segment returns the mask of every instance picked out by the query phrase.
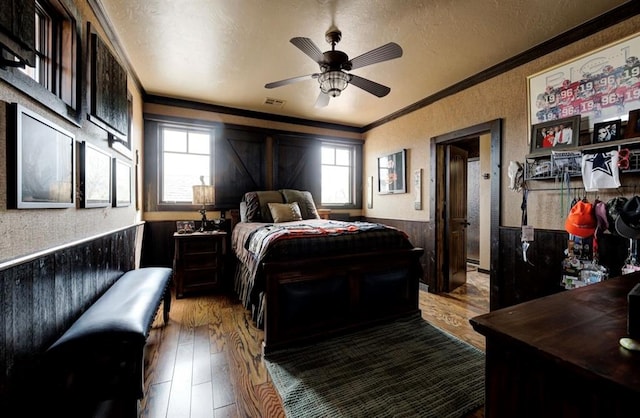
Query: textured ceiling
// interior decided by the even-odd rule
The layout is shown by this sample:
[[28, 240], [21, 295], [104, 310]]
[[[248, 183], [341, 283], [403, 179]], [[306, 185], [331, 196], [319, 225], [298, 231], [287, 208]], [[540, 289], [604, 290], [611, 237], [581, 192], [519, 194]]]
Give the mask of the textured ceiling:
[[[606, 12], [625, 2], [618, 0], [262, 0], [95, 0], [100, 4], [125, 55], [146, 93], [230, 107], [361, 127], [370, 124]], [[397, 42], [405, 51], [400, 58], [354, 70], [354, 74], [390, 87], [391, 91], [386, 97], [378, 98], [352, 85], [326, 107], [318, 109], [314, 107], [319, 91], [318, 82], [312, 79], [274, 89], [264, 89], [265, 83], [318, 72], [318, 64], [289, 42], [292, 37], [308, 37], [323, 51], [330, 49], [323, 36], [333, 24], [342, 31], [342, 39], [336, 48], [346, 53], [352, 58], [389, 42]], [[285, 101], [282, 107], [264, 104], [267, 97]]]

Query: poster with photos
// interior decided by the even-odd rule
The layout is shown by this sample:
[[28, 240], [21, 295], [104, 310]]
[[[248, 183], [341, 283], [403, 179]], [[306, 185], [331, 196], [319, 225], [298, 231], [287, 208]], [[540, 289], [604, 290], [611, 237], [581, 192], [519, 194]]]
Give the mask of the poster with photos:
[[592, 131], [595, 123], [616, 119], [627, 120], [629, 111], [640, 107], [640, 33], [539, 73], [528, 77], [528, 102], [530, 125], [580, 115], [582, 129]]

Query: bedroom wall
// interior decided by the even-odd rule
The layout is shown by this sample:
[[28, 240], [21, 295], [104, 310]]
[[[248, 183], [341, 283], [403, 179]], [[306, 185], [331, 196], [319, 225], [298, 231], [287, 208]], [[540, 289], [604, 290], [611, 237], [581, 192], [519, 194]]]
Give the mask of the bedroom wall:
[[[16, 210], [7, 208], [7, 191], [6, 148], [7, 142], [14, 139], [7, 137], [8, 128], [7, 111], [11, 103], [19, 103], [43, 116], [48, 120], [73, 133], [76, 139], [76, 144], [86, 141], [98, 146], [113, 155], [125, 158], [108, 147], [106, 133], [84, 117], [79, 126], [71, 123], [28, 95], [19, 90], [0, 79], [0, 267], [3, 262], [27, 255], [131, 225], [142, 218], [134, 203], [129, 207], [84, 209], [79, 207], [66, 209], [26, 209]], [[128, 82], [128, 89], [132, 96], [133, 104], [132, 136], [133, 156], [137, 150], [141, 150], [142, 138], [142, 98], [140, 90], [129, 73]], [[88, 21], [106, 43], [107, 38], [87, 2], [70, 2], [75, 5], [81, 20], [80, 48], [82, 52], [81, 61], [85, 64], [87, 44], [86, 24]], [[79, 74], [86, 86], [85, 66]], [[81, 107], [87, 108], [86, 95], [81, 97]], [[0, 69], [0, 71], [16, 71], [12, 69]]]
[[[355, 139], [361, 139], [362, 135], [358, 133], [304, 125], [259, 119], [243, 116], [220, 113], [213, 111], [184, 107], [176, 105], [170, 105], [146, 102], [144, 106], [144, 114], [176, 117], [218, 123], [224, 123], [259, 128], [264, 128], [299, 133], [311, 134], [322, 136]], [[143, 215], [143, 219], [149, 221], [184, 220], [201, 220], [201, 215], [196, 211], [156, 211], [152, 212], [146, 211]], [[347, 213], [351, 216], [361, 216], [361, 210], [345, 210], [336, 212]], [[212, 218], [218, 218], [219, 212], [212, 211]]]
[[[374, 175], [374, 185], [377, 181], [377, 158], [402, 148], [408, 148], [407, 174], [421, 167], [426, 174], [423, 179], [423, 207], [418, 212], [413, 205], [414, 193], [412, 181], [408, 182], [408, 193], [395, 195], [379, 195], [373, 192], [373, 209], [363, 208], [365, 217], [429, 221], [430, 202], [424, 198], [430, 194], [429, 167], [430, 156], [429, 149], [430, 138], [496, 119], [503, 119], [501, 178], [501, 226], [519, 226], [521, 218], [520, 208], [522, 195], [508, 189], [508, 177], [506, 168], [510, 160], [522, 161], [529, 150], [527, 139], [529, 135], [529, 123], [527, 117], [527, 77], [551, 67], [592, 51], [637, 32], [640, 25], [640, 17], [635, 16], [619, 24], [503, 74], [373, 129], [365, 133], [364, 158], [364, 179]], [[565, 214], [561, 214], [560, 191], [533, 191], [529, 196], [529, 224], [537, 228], [564, 229]], [[616, 194], [600, 193], [600, 198], [604, 200]], [[582, 187], [581, 179], [573, 181], [576, 187]], [[533, 182], [542, 187], [548, 187], [549, 183]]]

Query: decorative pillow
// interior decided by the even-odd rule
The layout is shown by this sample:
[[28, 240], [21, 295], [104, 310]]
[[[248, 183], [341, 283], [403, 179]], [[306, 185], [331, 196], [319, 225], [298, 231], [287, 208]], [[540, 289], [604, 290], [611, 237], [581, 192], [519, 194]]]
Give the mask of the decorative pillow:
[[281, 193], [277, 191], [254, 191], [245, 193], [243, 199], [246, 204], [246, 222], [262, 222], [269, 223], [274, 222], [267, 203], [284, 203], [284, 199]]
[[291, 203], [267, 203], [274, 223], [283, 222], [298, 221], [302, 220], [302, 218], [299, 206], [297, 202]]
[[297, 202], [300, 208], [300, 212], [302, 216], [302, 219], [319, 219], [320, 217], [317, 211], [312, 195], [309, 191], [304, 191], [289, 189], [283, 189], [279, 191], [284, 195], [285, 202], [290, 203]]

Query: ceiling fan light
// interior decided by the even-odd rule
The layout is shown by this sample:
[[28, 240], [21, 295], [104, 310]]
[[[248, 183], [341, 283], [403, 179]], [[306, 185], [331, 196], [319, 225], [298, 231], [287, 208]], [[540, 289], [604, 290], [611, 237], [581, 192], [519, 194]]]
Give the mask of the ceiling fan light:
[[338, 70], [328, 71], [321, 74], [318, 79], [322, 93], [328, 94], [333, 97], [336, 97], [340, 95], [342, 90], [343, 90], [347, 87], [349, 80], [348, 74]]

